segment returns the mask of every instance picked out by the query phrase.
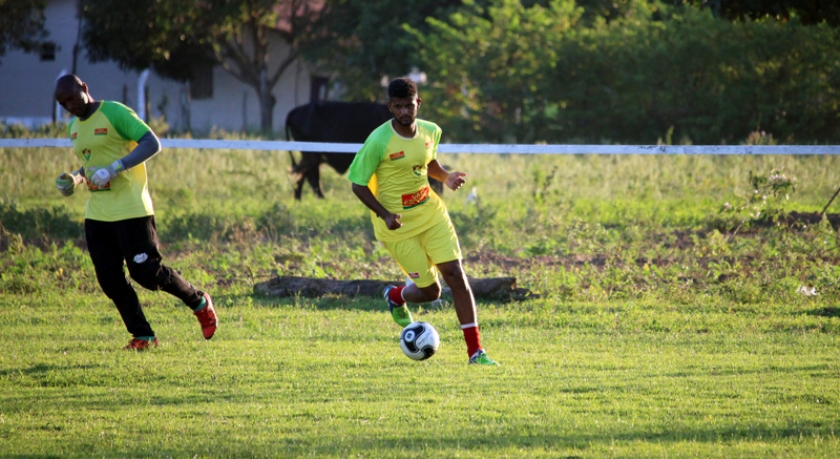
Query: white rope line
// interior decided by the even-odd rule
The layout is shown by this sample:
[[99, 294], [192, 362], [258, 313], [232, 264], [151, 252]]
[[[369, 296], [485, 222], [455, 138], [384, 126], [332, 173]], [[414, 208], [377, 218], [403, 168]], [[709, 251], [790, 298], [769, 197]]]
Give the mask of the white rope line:
[[[438, 152], [443, 153], [568, 155], [574, 154], [623, 155], [835, 155], [840, 154], [840, 145], [827, 145], [818, 146], [796, 145], [759, 146], [739, 145], [692, 145], [688, 146], [658, 145], [559, 145], [511, 144], [440, 144]], [[285, 141], [228, 140], [193, 139], [160, 139], [164, 148], [292, 151], [354, 153], [361, 149], [361, 144]], [[31, 148], [46, 147], [67, 148], [71, 147], [70, 139], [56, 138], [32, 138], [30, 139], [0, 139], [0, 148]]]

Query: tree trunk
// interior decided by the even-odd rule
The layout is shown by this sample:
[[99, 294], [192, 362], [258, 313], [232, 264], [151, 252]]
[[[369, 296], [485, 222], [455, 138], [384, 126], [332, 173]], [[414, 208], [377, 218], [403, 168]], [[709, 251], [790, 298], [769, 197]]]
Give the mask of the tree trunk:
[[[391, 285], [402, 285], [398, 282], [378, 280], [339, 280], [286, 276], [279, 276], [268, 281], [259, 283], [254, 286], [255, 293], [267, 296], [289, 297], [293, 296], [318, 297], [330, 294], [349, 296], [358, 296], [381, 297], [385, 287]], [[482, 279], [470, 278], [469, 282], [475, 298], [500, 301], [519, 300], [540, 297], [526, 289], [516, 287], [516, 279], [511, 276], [501, 278], [488, 278]], [[451, 294], [447, 286], [442, 292], [447, 295]]]
[[276, 100], [272, 93], [272, 88], [269, 86], [267, 77], [266, 70], [262, 69], [260, 73], [260, 77], [259, 86], [257, 90], [260, 108], [261, 130], [264, 134], [273, 134], [273, 110]]

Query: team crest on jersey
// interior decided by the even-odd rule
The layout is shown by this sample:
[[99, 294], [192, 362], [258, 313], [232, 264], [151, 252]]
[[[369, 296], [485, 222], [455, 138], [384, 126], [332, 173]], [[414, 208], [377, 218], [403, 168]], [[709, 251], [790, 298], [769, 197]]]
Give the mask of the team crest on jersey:
[[85, 160], [89, 160], [91, 155], [91, 151], [88, 149], [86, 148], [82, 150], [82, 155], [84, 156]]
[[73, 132], [71, 135], [71, 140], [75, 140], [77, 137], [78, 132], [77, 134], [77, 132]]
[[94, 131], [94, 135], [98, 136], [101, 135], [107, 135], [108, 131], [107, 128], [96, 128]]
[[414, 165], [412, 169], [415, 176], [419, 177], [422, 176], [422, 172], [423, 166], [421, 165]]
[[405, 157], [405, 155], [404, 151], [400, 151], [400, 152], [390, 154], [389, 157], [391, 161], [397, 160], [401, 159]]

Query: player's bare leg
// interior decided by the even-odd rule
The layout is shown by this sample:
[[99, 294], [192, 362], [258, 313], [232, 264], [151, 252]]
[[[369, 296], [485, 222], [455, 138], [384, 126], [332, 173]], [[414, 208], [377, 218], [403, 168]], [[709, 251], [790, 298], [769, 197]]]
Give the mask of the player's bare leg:
[[492, 365], [498, 365], [484, 351], [481, 345], [474, 297], [460, 260], [438, 264], [437, 267], [444, 280], [451, 290], [455, 309], [463, 332], [471, 364]]

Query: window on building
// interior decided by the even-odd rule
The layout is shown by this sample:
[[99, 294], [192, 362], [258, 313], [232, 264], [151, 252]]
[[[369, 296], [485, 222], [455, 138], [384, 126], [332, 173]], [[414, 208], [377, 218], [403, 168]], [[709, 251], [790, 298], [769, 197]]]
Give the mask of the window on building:
[[328, 83], [329, 79], [327, 77], [313, 76], [312, 75], [310, 83], [310, 102], [321, 101], [327, 100], [328, 92]]
[[40, 61], [54, 61], [56, 53], [56, 44], [52, 42], [46, 42], [41, 45], [40, 54]]
[[190, 96], [192, 100], [201, 99], [209, 99], [213, 97], [213, 65], [202, 65], [197, 68], [194, 76], [190, 81]]

